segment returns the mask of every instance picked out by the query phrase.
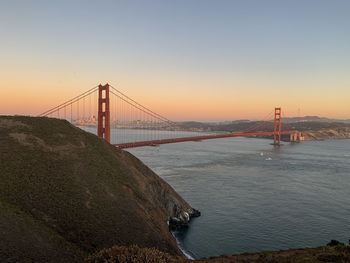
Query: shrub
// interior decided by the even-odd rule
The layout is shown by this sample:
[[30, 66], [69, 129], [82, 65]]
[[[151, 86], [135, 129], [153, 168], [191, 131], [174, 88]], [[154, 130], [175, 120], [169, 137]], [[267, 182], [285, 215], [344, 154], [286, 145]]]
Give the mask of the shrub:
[[85, 261], [89, 263], [136, 263], [140, 262], [149, 263], [174, 263], [189, 262], [185, 259], [180, 257], [172, 256], [166, 253], [160, 251], [155, 248], [141, 248], [136, 245], [131, 246], [115, 246], [111, 248], [102, 250], [88, 257]]
[[333, 246], [344, 245], [344, 243], [342, 243], [336, 240], [332, 240], [326, 245], [329, 246]]

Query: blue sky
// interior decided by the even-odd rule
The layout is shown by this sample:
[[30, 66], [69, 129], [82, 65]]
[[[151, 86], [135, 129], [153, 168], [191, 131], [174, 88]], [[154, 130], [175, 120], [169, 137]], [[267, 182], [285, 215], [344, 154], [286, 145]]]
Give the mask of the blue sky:
[[[225, 97], [236, 97], [232, 102], [242, 107], [251, 103], [258, 104], [248, 117], [258, 117], [258, 113], [273, 105], [274, 99], [294, 112], [299, 108], [304, 109], [305, 114], [315, 114], [344, 117], [350, 116], [350, 111], [347, 102], [350, 97], [350, 1], [337, 0], [333, 1], [316, 0], [298, 1], [190, 1], [29, 1], [4, 0], [0, 2], [1, 63], [2, 78], [10, 82], [16, 74], [28, 79], [34, 92], [40, 91], [40, 83], [45, 82], [48, 90], [63, 90], [63, 96], [74, 95], [96, 83], [107, 81], [121, 85], [122, 90], [161, 111], [164, 105], [158, 104], [154, 94], [158, 94], [162, 101], [175, 90], [179, 93], [188, 93], [190, 97], [198, 96], [198, 103], [205, 103], [212, 98], [229, 108], [229, 102]], [[203, 118], [208, 114], [204, 107], [192, 117]], [[181, 118], [169, 109], [164, 109], [165, 113]], [[190, 106], [192, 99], [184, 100], [185, 106]], [[15, 85], [21, 86], [23, 82], [15, 81]], [[316, 94], [319, 98], [312, 97]]]

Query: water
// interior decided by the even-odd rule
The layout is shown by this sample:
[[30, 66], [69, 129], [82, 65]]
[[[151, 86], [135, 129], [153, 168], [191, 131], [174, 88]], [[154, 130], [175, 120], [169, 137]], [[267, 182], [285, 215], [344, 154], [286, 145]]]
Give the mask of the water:
[[[350, 238], [350, 140], [336, 140], [304, 142], [300, 144], [286, 144], [278, 149], [271, 146], [271, 140], [246, 138], [232, 138], [164, 145], [158, 147], [145, 147], [128, 150], [138, 157], [164, 179], [187, 201], [202, 212], [202, 216], [193, 220], [188, 231], [175, 233], [180, 245], [187, 253], [197, 258], [236, 253], [318, 246], [324, 245], [333, 238], [346, 243]], [[128, 133], [135, 138], [141, 137], [141, 131], [133, 130]], [[125, 134], [125, 131], [113, 130], [112, 134]], [[183, 133], [186, 137], [192, 133]]]
[[[151, 140], [156, 140], [173, 138], [186, 137], [203, 135], [209, 133], [198, 132], [178, 131], [156, 130], [125, 129], [121, 129], [111, 128], [111, 143], [118, 144], [130, 142], [144, 141]], [[90, 126], [80, 126], [80, 128], [91, 133], [96, 134], [96, 127]]]
[[181, 247], [196, 258], [255, 251], [319, 246], [324, 245], [333, 238], [347, 243], [350, 238], [350, 140], [316, 141], [297, 144], [286, 144], [279, 148], [273, 148], [269, 139], [230, 138], [199, 142], [194, 142], [130, 149], [129, 151], [138, 157], [164, 179], [194, 207], [202, 211], [202, 216], [193, 220], [190, 227], [187, 231], [175, 233]]

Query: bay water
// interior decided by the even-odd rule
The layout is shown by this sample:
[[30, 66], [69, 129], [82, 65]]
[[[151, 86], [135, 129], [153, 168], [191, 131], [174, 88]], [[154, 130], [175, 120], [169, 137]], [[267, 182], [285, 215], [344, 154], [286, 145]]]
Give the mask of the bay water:
[[[192, 220], [188, 229], [174, 233], [182, 250], [192, 257], [197, 258], [257, 251], [321, 246], [334, 239], [347, 243], [350, 238], [350, 140], [308, 141], [294, 144], [286, 143], [280, 147], [273, 147], [269, 139], [241, 138], [229, 138], [195, 142], [189, 142], [149, 147], [127, 149], [152, 169], [175, 189], [191, 206], [201, 211], [201, 217]], [[122, 131], [112, 129], [112, 138], [116, 138], [115, 134], [122, 133], [124, 142], [145, 136], [145, 132], [136, 130]], [[172, 132], [164, 131], [163, 138], [172, 137]], [[151, 137], [153, 131], [146, 131], [146, 137]], [[191, 132], [184, 132], [182, 136], [191, 136]], [[93, 127], [84, 129], [94, 132]]]
[[334, 239], [347, 243], [350, 238], [350, 140], [311, 141], [295, 144], [286, 143], [280, 147], [273, 147], [270, 140], [247, 138], [233, 138], [196, 142], [190, 142], [152, 147], [136, 148], [128, 150], [140, 159], [166, 181], [187, 201], [195, 208], [201, 210], [202, 216], [193, 220], [187, 230], [175, 233], [181, 247], [188, 254], [195, 258], [268, 250], [274, 250], [320, 246]]

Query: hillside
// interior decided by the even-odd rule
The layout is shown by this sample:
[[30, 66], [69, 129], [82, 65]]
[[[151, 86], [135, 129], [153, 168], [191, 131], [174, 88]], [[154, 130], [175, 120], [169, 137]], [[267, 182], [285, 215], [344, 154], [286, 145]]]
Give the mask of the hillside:
[[286, 117], [283, 119], [285, 123], [289, 123], [306, 122], [316, 122], [333, 123], [350, 123], [350, 119], [337, 119], [324, 117], [316, 116], [304, 116], [302, 117]]
[[79, 262], [93, 252], [116, 245], [129, 245], [136, 244], [142, 247], [154, 247], [175, 256], [181, 255], [174, 239], [168, 229], [167, 220], [172, 217], [186, 223], [188, 214], [195, 212], [172, 188], [136, 158], [127, 152], [118, 150], [94, 136], [75, 127], [63, 120], [43, 118], [0, 116], [0, 262]]
[[317, 140], [336, 139], [350, 139], [350, 127], [333, 127], [335, 128], [322, 129], [311, 131], [304, 132], [303, 135], [304, 135], [306, 140]]
[[[292, 122], [295, 120], [300, 120], [296, 118], [290, 118], [283, 122], [283, 130], [295, 130], [302, 131], [305, 139], [310, 140], [337, 139], [350, 139], [350, 123], [344, 120], [343, 122], [339, 121], [333, 123], [331, 119], [311, 117], [305, 117], [306, 121], [300, 121]], [[180, 123], [180, 126], [185, 130], [216, 132], [236, 132], [249, 130], [253, 127], [259, 127], [258, 131], [273, 131], [273, 121], [254, 121], [240, 120], [242, 121], [237, 121], [221, 123], [212, 123], [188, 122]]]

